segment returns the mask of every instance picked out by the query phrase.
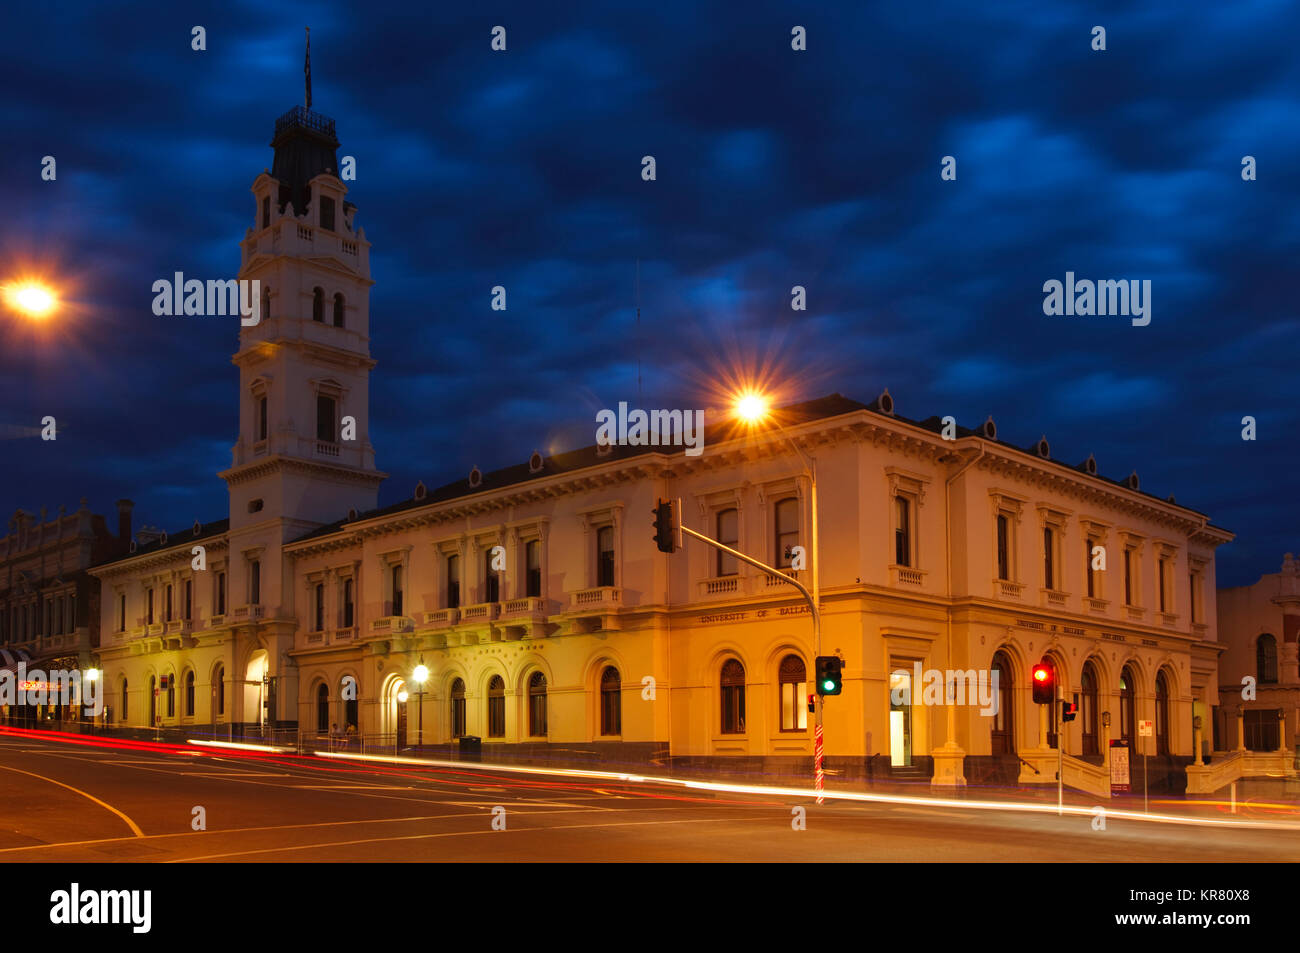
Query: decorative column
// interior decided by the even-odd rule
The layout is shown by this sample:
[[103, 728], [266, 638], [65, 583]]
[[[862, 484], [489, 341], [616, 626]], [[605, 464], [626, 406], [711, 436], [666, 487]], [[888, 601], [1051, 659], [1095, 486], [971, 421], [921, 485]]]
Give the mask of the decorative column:
[[1244, 710], [1239, 708], [1237, 712], [1237, 731], [1238, 737], [1236, 750], [1243, 752], [1247, 749], [1244, 743]]

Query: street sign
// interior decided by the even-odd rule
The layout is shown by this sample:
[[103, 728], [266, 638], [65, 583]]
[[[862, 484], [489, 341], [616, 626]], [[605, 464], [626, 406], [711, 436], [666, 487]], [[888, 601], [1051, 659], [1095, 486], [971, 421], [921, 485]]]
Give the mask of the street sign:
[[1140, 737], [1149, 737], [1153, 736], [1153, 724], [1152, 720], [1139, 720], [1138, 725], [1138, 732]]

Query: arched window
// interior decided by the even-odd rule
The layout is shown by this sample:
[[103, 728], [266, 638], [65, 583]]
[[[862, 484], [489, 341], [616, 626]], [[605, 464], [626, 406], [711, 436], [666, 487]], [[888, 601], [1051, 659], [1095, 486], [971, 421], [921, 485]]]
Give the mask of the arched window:
[[1132, 668], [1126, 665], [1123, 669], [1120, 681], [1120, 697], [1119, 702], [1120, 712], [1119, 724], [1120, 738], [1128, 742], [1131, 750], [1136, 740], [1135, 723], [1135, 689], [1136, 679]]
[[614, 736], [621, 735], [621, 678], [617, 668], [608, 665], [602, 672], [600, 686], [601, 736]]
[[807, 712], [806, 697], [807, 693], [806, 668], [804, 661], [797, 655], [790, 654], [783, 658], [779, 667], [779, 700], [781, 715], [781, 731], [807, 730]]
[[219, 716], [224, 716], [225, 712], [224, 671], [224, 666], [219, 666], [216, 670], [214, 676], [213, 688], [215, 699], [214, 711]]
[[990, 669], [990, 678], [996, 678], [996, 707], [991, 720], [991, 751], [993, 755], [1003, 755], [1014, 754], [1016, 750], [1015, 743], [1014, 680], [1012, 663], [1008, 655], [1002, 651], [995, 653]]
[[322, 734], [330, 731], [329, 708], [329, 693], [328, 686], [322, 682], [318, 687], [316, 695], [317, 723], [317, 731]]
[[457, 678], [453, 682], [451, 688], [451, 714], [452, 738], [458, 738], [466, 735], [466, 693], [464, 680]]
[[547, 683], [544, 673], [536, 670], [530, 678], [528, 688], [528, 711], [529, 735], [533, 737], [543, 737], [547, 735]]
[[787, 498], [776, 502], [774, 510], [775, 552], [775, 565], [779, 568], [789, 568], [792, 563], [792, 547], [798, 544], [798, 504], [796, 498]]
[[123, 724], [127, 721], [129, 709], [128, 700], [128, 680], [123, 678], [121, 686], [121, 698], [120, 709], [118, 717], [118, 722]]
[[[716, 518], [716, 537], [717, 541], [734, 549], [738, 547], [738, 509], [730, 508], [718, 512]], [[717, 550], [716, 573], [719, 577], [736, 575], [738, 571], [738, 560], [733, 555]]]
[[501, 676], [495, 675], [489, 680], [488, 691], [488, 737], [505, 737], [505, 690], [504, 681]]
[[1277, 672], [1277, 652], [1276, 641], [1273, 635], [1266, 633], [1258, 637], [1256, 647], [1257, 669], [1257, 681], [1262, 684], [1269, 683], [1276, 683], [1278, 679]]
[[1095, 755], [1099, 753], [1097, 727], [1098, 681], [1095, 667], [1092, 661], [1088, 659], [1083, 666], [1081, 678], [1080, 708], [1082, 739], [1082, 755]]
[[261, 309], [260, 320], [269, 320], [271, 316], [271, 292], [268, 286], [263, 285], [261, 295]]
[[324, 291], [318, 286], [313, 289], [312, 321], [324, 323]]
[[739, 734], [745, 732], [745, 669], [739, 660], [733, 658], [727, 660], [722, 667], [720, 675], [721, 719], [721, 732], [725, 734]]
[[1155, 730], [1157, 755], [1169, 755], [1169, 695], [1167, 679], [1164, 671], [1157, 672], [1155, 687]]
[[185, 677], [185, 715], [188, 717], [193, 717], [195, 713], [195, 676], [193, 671], [188, 671]]
[[335, 293], [333, 301], [333, 326], [337, 328], [343, 328], [345, 325], [344, 318], [345, 300], [342, 293]]

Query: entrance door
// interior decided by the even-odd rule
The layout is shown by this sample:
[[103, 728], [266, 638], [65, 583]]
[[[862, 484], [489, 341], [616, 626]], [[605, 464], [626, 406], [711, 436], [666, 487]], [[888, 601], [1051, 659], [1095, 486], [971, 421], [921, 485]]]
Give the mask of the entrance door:
[[404, 749], [407, 744], [407, 725], [408, 721], [407, 708], [407, 702], [400, 699], [396, 701], [396, 743], [399, 750]]
[[994, 756], [1014, 755], [1016, 751], [1014, 733], [1014, 702], [1012, 669], [1010, 659], [1003, 651], [995, 654], [991, 669], [991, 676], [996, 674], [996, 686], [997, 709], [992, 718], [991, 733], [991, 751]]
[[891, 766], [912, 766], [912, 678], [910, 671], [893, 671], [890, 676], [890, 714], [889, 718]]

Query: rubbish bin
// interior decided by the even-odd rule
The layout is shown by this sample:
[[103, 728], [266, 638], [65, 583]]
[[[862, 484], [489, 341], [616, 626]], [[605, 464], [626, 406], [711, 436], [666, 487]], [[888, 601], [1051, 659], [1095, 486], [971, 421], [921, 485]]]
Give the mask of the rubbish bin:
[[481, 738], [476, 736], [461, 736], [458, 740], [458, 760], [473, 761], [477, 762], [481, 760], [482, 742]]

